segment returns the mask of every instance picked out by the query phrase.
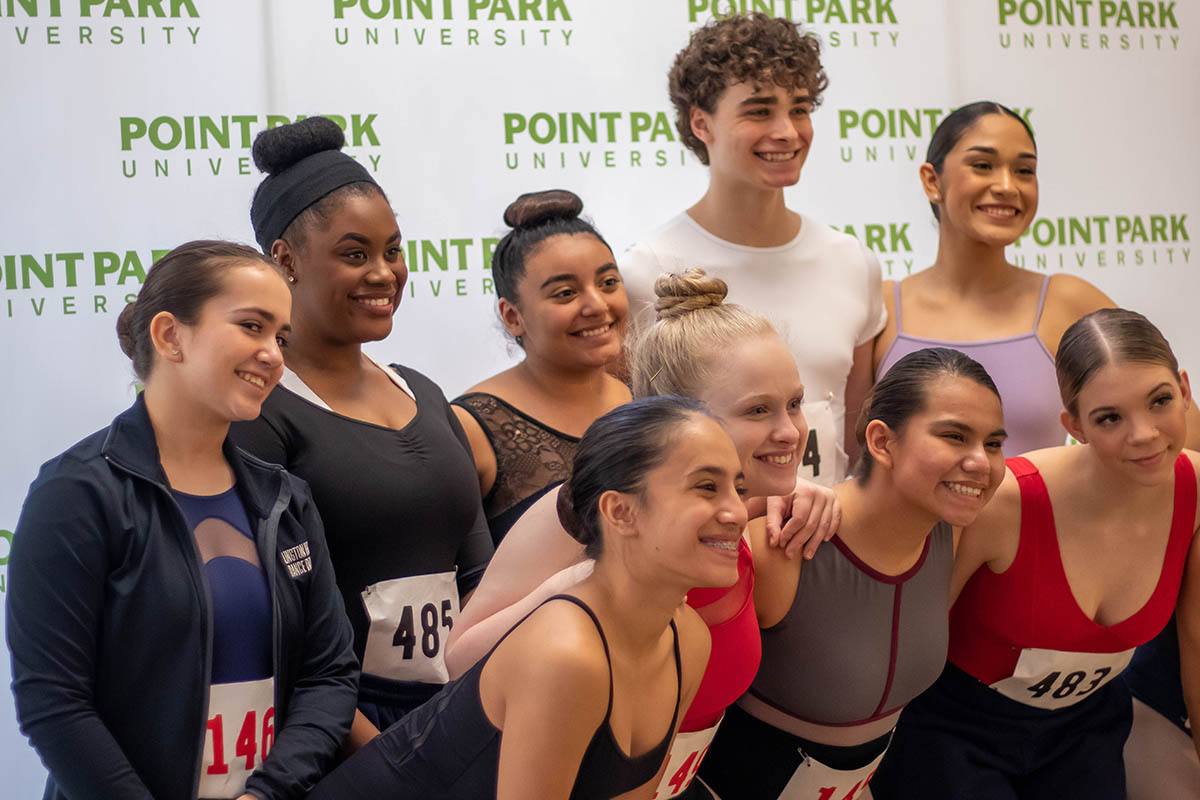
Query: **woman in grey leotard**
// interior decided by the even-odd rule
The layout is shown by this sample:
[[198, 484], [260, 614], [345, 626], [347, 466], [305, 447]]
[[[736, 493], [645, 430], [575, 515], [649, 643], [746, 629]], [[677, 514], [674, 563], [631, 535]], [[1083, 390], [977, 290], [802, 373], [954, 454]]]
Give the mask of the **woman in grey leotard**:
[[762, 631], [763, 659], [755, 681], [719, 731], [699, 774], [722, 797], [804, 797], [854, 797], [864, 788], [885, 750], [902, 708], [941, 674], [948, 644], [948, 599], [953, 560], [952, 527], [970, 523], [1003, 478], [1003, 415], [996, 387], [980, 365], [955, 350], [926, 349], [906, 356], [875, 387], [857, 428], [864, 454], [855, 479], [835, 487], [844, 511], [840, 532], [809, 561], [790, 560], [765, 545], [765, 531], [751, 523], [756, 572], [755, 602]]

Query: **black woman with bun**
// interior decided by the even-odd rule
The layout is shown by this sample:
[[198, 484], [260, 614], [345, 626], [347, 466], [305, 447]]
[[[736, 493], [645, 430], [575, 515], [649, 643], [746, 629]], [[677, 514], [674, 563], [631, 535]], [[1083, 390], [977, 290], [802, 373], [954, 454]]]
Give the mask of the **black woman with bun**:
[[250, 247], [200, 240], [176, 248], [152, 266], [137, 297], [118, 317], [118, 336], [145, 391], [111, 424], [44, 464], [24, 503], [8, 565], [7, 628], [18, 720], [50, 773], [44, 798], [239, 798], [243, 800], [299, 800], [331, 766], [353, 718], [358, 674], [350, 630], [337, 592], [320, 520], [304, 482], [237, 449], [227, 437], [231, 421], [253, 419], [281, 375], [291, 302], [285, 283], [271, 263]]
[[257, 456], [282, 465], [308, 482], [326, 527], [332, 559], [362, 665], [358, 715], [349, 746], [356, 747], [437, 692], [448, 678], [444, 661], [445, 639], [458, 614], [460, 598], [476, 585], [493, 551], [467, 440], [441, 391], [430, 379], [406, 366], [379, 364], [363, 351], [363, 344], [387, 338], [407, 277], [396, 220], [384, 193], [364, 167], [342, 152], [343, 132], [329, 119], [314, 117], [259, 133], [253, 148], [254, 161], [267, 175], [255, 193], [250, 215], [259, 244], [284, 273], [292, 293], [292, 330], [280, 384], [265, 400], [260, 418], [234, 428], [235, 441]]
[[525, 354], [521, 363], [485, 380], [452, 402], [471, 443], [493, 542], [498, 545], [509, 528], [543, 493], [565, 478], [580, 436], [594, 419], [630, 399], [629, 389], [606, 370], [621, 354], [623, 324], [629, 303], [611, 249], [592, 224], [580, 217], [583, 201], [570, 191], [552, 190], [520, 195], [505, 211], [504, 220], [511, 228], [494, 250], [492, 268], [501, 322]]
[[700, 682], [711, 647], [706, 625], [683, 600], [693, 586], [729, 586], [738, 579], [738, 541], [746, 521], [740, 461], [728, 434], [695, 401], [658, 396], [627, 403], [594, 421], [577, 447], [572, 474], [557, 495], [561, 523], [595, 561], [591, 574], [566, 592], [549, 597], [517, 623], [480, 661], [423, 707], [411, 713], [338, 768], [310, 796], [310, 800], [344, 800], [388, 797], [427, 800], [518, 798], [546, 800], [627, 797], [650, 798], [662, 773], [673, 735]]

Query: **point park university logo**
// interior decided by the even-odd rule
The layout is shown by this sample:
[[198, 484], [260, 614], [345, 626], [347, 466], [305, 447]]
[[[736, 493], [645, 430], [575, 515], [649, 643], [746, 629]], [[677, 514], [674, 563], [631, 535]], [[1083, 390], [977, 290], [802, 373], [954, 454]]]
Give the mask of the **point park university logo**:
[[[200, 115], [139, 117], [127, 116], [118, 119], [122, 177], [129, 179], [158, 178], [209, 178], [236, 175], [257, 175], [250, 154], [253, 138], [261, 129], [272, 128], [303, 119], [309, 115], [235, 114], [214, 116]], [[377, 113], [354, 113], [349, 115], [325, 114], [345, 132], [347, 154], [357, 159], [372, 173], [378, 173], [382, 157], [380, 138], [376, 130]]]
[[340, 46], [369, 47], [494, 47], [498, 48], [567, 47], [572, 44], [572, 16], [566, 0], [333, 0], [333, 41]]
[[687, 149], [680, 144], [671, 116], [665, 111], [558, 111], [529, 113], [507, 112], [503, 114], [504, 151], [505, 167], [510, 170], [653, 168], [683, 167], [687, 164]]
[[[909, 108], [878, 108], [858, 109], [844, 108], [836, 110], [840, 160], [845, 163], [920, 163], [924, 161], [927, 144], [940, 121], [956, 109], [932, 107], [926, 108]], [[1034, 109], [1017, 107], [1013, 109], [1032, 127], [1031, 116]]]
[[688, 22], [701, 24], [709, 18], [722, 19], [737, 15], [758, 12], [804, 24], [806, 29], [819, 36], [828, 48], [899, 48], [900, 24], [895, 7], [905, 0], [678, 0], [687, 4]]
[[193, 46], [198, 44], [201, 30], [196, 0], [0, 0], [0, 31], [11, 28], [13, 39], [8, 40], [22, 47], [72, 45], [81, 47], [139, 45]]
[[997, 0], [997, 16], [1000, 48], [1007, 49], [1077, 51], [1147, 51], [1178, 52], [1181, 38], [1176, 0], [1137, 0]]

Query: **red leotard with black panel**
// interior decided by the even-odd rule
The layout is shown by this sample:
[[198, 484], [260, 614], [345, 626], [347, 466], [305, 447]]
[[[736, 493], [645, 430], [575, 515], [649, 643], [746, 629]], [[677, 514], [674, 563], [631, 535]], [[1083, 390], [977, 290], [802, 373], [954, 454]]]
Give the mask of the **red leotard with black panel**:
[[1089, 618], [1076, 603], [1063, 567], [1049, 494], [1041, 475], [1029, 460], [1021, 457], [1006, 460], [1017, 479], [1021, 496], [1021, 525], [1018, 552], [1011, 566], [1000, 575], [983, 566], [971, 577], [951, 611], [949, 661], [988, 686], [1011, 676], [1025, 647], [1083, 653], [1118, 653], [1146, 643], [1163, 629], [1174, 611], [1193, 535], [1197, 498], [1195, 473], [1190, 459], [1182, 453], [1175, 462], [1174, 510], [1169, 538], [1157, 586], [1146, 604], [1129, 618], [1108, 627]]

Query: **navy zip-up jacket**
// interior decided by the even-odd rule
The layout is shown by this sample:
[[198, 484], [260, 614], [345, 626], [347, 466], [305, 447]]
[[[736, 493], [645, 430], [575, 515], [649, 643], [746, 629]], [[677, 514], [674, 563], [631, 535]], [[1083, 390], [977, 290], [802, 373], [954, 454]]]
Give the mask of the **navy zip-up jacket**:
[[[196, 798], [206, 731], [212, 633], [210, 601], [195, 540], [168, 486], [143, 398], [110, 425], [44, 464], [26, 499], [15, 532], [8, 567], [7, 629], [18, 721], [50, 772], [44, 798], [169, 799]], [[256, 535], [258, 552], [272, 592], [275, 737], [269, 756], [248, 779], [245, 790], [267, 800], [302, 797], [331, 766], [354, 715], [358, 676], [351, 631], [333, 575], [320, 520], [305, 482], [240, 450], [227, 440], [223, 448]]]

